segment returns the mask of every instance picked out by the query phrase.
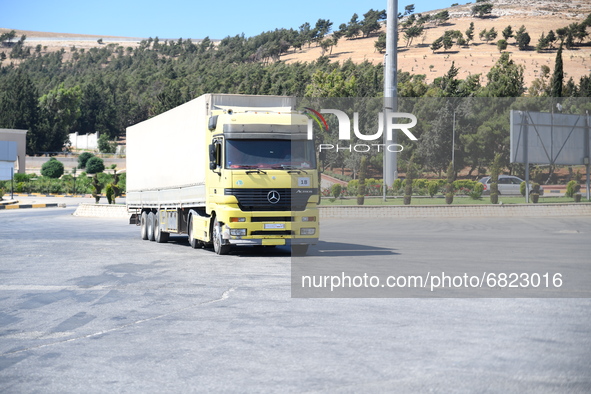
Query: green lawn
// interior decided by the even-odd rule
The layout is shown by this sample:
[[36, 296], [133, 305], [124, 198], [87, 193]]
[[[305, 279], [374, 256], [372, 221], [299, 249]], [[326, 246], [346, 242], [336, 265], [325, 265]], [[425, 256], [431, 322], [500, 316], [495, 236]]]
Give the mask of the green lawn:
[[[381, 197], [366, 197], [364, 205], [403, 205], [403, 197], [389, 197], [385, 203]], [[439, 197], [429, 198], [431, 197], [413, 197], [411, 201], [411, 205], [446, 205], [445, 198]], [[485, 196], [478, 200], [474, 200], [468, 197], [462, 197], [456, 196], [453, 201], [453, 205], [486, 204], [490, 204], [490, 200], [489, 196]], [[327, 198], [323, 198], [320, 205], [357, 205], [356, 198], [338, 199], [335, 201], [331, 201]], [[566, 197], [547, 197], [541, 196], [538, 203], [574, 203], [574, 199]], [[506, 204], [525, 204], [525, 198], [514, 196], [508, 197], [499, 196], [499, 203]], [[580, 202], [590, 202], [584, 198]]]

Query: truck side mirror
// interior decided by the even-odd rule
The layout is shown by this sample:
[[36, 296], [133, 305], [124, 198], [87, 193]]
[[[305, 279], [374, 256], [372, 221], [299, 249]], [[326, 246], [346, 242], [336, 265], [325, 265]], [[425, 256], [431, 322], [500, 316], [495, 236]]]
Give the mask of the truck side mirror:
[[216, 149], [215, 144], [210, 144], [209, 147], [209, 158], [210, 162], [215, 162], [216, 160]]
[[216, 129], [217, 125], [218, 115], [214, 115], [209, 118], [208, 127], [210, 131]]
[[218, 144], [213, 144], [209, 145], [209, 152], [210, 166], [209, 164], [210, 170], [211, 170], [215, 171], [220, 165], [219, 159], [220, 155], [218, 154], [220, 145]]
[[209, 166], [210, 170], [214, 170], [217, 168], [216, 151], [216, 145], [214, 144], [210, 144], [209, 147], [209, 162], [210, 160]]

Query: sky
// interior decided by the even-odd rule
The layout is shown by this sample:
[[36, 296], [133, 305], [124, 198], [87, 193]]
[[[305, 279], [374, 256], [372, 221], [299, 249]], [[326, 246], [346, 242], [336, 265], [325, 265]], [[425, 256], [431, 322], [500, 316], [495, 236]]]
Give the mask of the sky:
[[[102, 0], [98, 1], [74, 0], [0, 0], [0, 27], [14, 29], [47, 32], [147, 38], [156, 37], [163, 39], [173, 39], [184, 38], [200, 39], [207, 36], [213, 39], [219, 39], [244, 33], [247, 37], [278, 28], [296, 29], [307, 21], [313, 26], [319, 18], [328, 19], [333, 22], [333, 28], [337, 28], [342, 23], [348, 22], [353, 14], [357, 13], [362, 20], [362, 14], [371, 9], [387, 9], [387, 0], [339, 0], [335, 1], [301, 0], [292, 3], [274, 0], [229, 0], [223, 1], [181, 0], [160, 1], [148, 0]], [[398, 0], [399, 11], [403, 11], [405, 6], [415, 3], [415, 12], [424, 12], [447, 7], [456, 1], [463, 5], [467, 1], [449, 0]]]

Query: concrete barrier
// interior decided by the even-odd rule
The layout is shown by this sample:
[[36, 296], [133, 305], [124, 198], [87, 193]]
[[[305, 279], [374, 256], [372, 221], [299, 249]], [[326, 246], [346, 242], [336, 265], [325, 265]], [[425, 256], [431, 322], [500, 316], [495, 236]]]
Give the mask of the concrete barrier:
[[591, 203], [573, 203], [571, 204], [529, 204], [507, 205], [459, 205], [443, 206], [439, 205], [419, 206], [319, 206], [320, 218], [407, 218], [451, 217], [536, 217], [591, 216]]
[[79, 205], [73, 214], [74, 216], [89, 217], [116, 218], [129, 218], [130, 216], [125, 205], [93, 204], [88, 204], [84, 203]]

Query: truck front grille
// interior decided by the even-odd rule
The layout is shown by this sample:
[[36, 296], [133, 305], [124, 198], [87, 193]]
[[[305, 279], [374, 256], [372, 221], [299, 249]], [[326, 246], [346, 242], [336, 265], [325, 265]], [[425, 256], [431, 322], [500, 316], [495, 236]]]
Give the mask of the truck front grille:
[[317, 189], [289, 189], [285, 188], [279, 189], [261, 189], [239, 188], [228, 188], [223, 190], [225, 195], [233, 195], [237, 198], [240, 209], [244, 211], [304, 211], [310, 197], [318, 193]]

